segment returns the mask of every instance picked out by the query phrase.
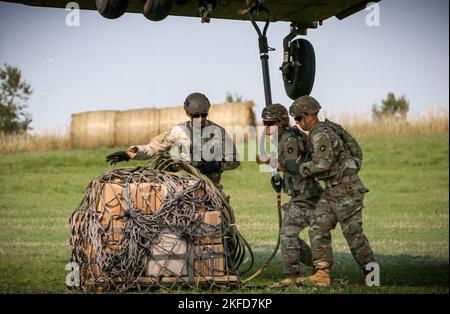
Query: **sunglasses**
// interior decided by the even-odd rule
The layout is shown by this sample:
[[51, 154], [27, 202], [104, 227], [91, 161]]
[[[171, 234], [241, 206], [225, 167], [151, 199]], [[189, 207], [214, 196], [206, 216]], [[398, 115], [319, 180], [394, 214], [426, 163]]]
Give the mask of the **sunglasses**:
[[295, 121], [300, 122], [301, 122], [304, 117], [304, 115], [302, 115], [294, 117]]
[[264, 126], [270, 127], [276, 125], [276, 121], [263, 121]]
[[206, 118], [208, 115], [208, 113], [205, 113], [201, 114], [192, 114], [192, 118], [201, 118], [199, 117]]

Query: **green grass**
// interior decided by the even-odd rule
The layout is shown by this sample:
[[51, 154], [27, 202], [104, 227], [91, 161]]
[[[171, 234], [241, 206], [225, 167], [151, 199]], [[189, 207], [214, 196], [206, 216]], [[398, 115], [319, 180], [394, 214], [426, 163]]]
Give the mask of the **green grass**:
[[[360, 285], [360, 272], [350, 253], [339, 227], [332, 234], [336, 263], [332, 273], [335, 282], [331, 288], [322, 289], [300, 288], [277, 289], [272, 286], [283, 277], [279, 254], [265, 272], [251, 284], [259, 287], [246, 287], [242, 292], [253, 293], [448, 293], [449, 269], [449, 172], [448, 135], [429, 135], [408, 137], [378, 137], [366, 138], [361, 141], [365, 155], [361, 177], [371, 192], [366, 195], [364, 214], [364, 229], [371, 243], [381, 270], [381, 287], [373, 288]], [[106, 148], [93, 151], [76, 150], [70, 151], [6, 155], [0, 157], [0, 292], [67, 292], [65, 285], [65, 266], [69, 259], [69, 217], [81, 200], [86, 186], [92, 179], [110, 168], [103, 162], [105, 154], [115, 150]], [[261, 265], [269, 256], [276, 242], [277, 230], [276, 199], [269, 182], [269, 174], [259, 173], [257, 165], [253, 162], [244, 162], [240, 169], [224, 173], [223, 184], [235, 210], [238, 227], [252, 246], [256, 256], [256, 266]], [[140, 162], [129, 162], [127, 166], [136, 165]], [[303, 272], [307, 274], [312, 270], [306, 267]], [[300, 236], [307, 238], [306, 232]]]

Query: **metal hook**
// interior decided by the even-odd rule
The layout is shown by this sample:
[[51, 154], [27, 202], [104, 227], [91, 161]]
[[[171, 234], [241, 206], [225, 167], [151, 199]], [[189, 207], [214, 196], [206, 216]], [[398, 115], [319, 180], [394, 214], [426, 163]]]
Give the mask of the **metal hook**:
[[[269, 10], [262, 3], [258, 2], [257, 2], [249, 9], [250, 17], [251, 21], [258, 34], [259, 37], [266, 37], [267, 32], [270, 22], [271, 15]], [[263, 31], [262, 33], [261, 30], [257, 24], [256, 23], [256, 16], [261, 12], [262, 12], [266, 14], [265, 25]]]
[[[274, 49], [268, 47], [268, 41], [266, 37], [270, 22], [271, 17], [270, 12], [260, 1], [256, 2], [251, 6], [248, 12], [250, 15], [250, 19], [254, 27], [258, 34], [259, 43], [260, 57], [262, 64], [263, 78], [264, 84], [265, 98], [266, 106], [272, 105], [272, 98], [270, 80], [268, 60], [269, 58], [269, 51], [273, 51]], [[256, 22], [256, 17], [259, 12], [262, 12], [266, 14], [266, 23], [262, 32]]]

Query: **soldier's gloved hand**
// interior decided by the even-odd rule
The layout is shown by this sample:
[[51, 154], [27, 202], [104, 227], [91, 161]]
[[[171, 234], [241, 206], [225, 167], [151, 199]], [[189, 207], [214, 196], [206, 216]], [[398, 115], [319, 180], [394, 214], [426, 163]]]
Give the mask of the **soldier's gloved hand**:
[[309, 169], [303, 165], [301, 165], [299, 169], [299, 172], [302, 177], [306, 177], [305, 178], [310, 176], [311, 174]]
[[106, 162], [108, 162], [112, 165], [122, 161], [127, 161], [127, 163], [130, 159], [130, 157], [126, 151], [117, 151], [119, 152], [115, 152], [106, 156]]
[[199, 171], [204, 174], [209, 174], [211, 173], [220, 171], [222, 167], [220, 162], [216, 161], [203, 161], [199, 163], [196, 166]]
[[284, 164], [284, 170], [294, 175], [298, 175], [299, 173], [300, 168], [298, 163], [294, 160], [286, 160]]

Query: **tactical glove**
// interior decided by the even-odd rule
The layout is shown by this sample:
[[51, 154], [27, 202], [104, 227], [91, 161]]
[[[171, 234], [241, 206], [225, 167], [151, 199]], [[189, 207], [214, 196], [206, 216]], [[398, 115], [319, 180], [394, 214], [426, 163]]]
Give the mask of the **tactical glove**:
[[113, 165], [117, 163], [123, 161], [127, 161], [127, 163], [130, 159], [130, 157], [126, 151], [117, 151], [119, 152], [115, 152], [106, 156], [106, 162], [110, 162], [111, 165]]
[[216, 161], [202, 161], [196, 165], [197, 169], [203, 174], [209, 174], [220, 171], [222, 167], [220, 162]]
[[294, 160], [286, 160], [284, 164], [284, 170], [290, 173], [290, 174], [297, 175], [300, 173], [299, 170], [299, 164]]
[[305, 165], [301, 165], [299, 169], [299, 172], [301, 176], [306, 178], [307, 177], [311, 176], [311, 174], [310, 170], [306, 167], [303, 166]]

